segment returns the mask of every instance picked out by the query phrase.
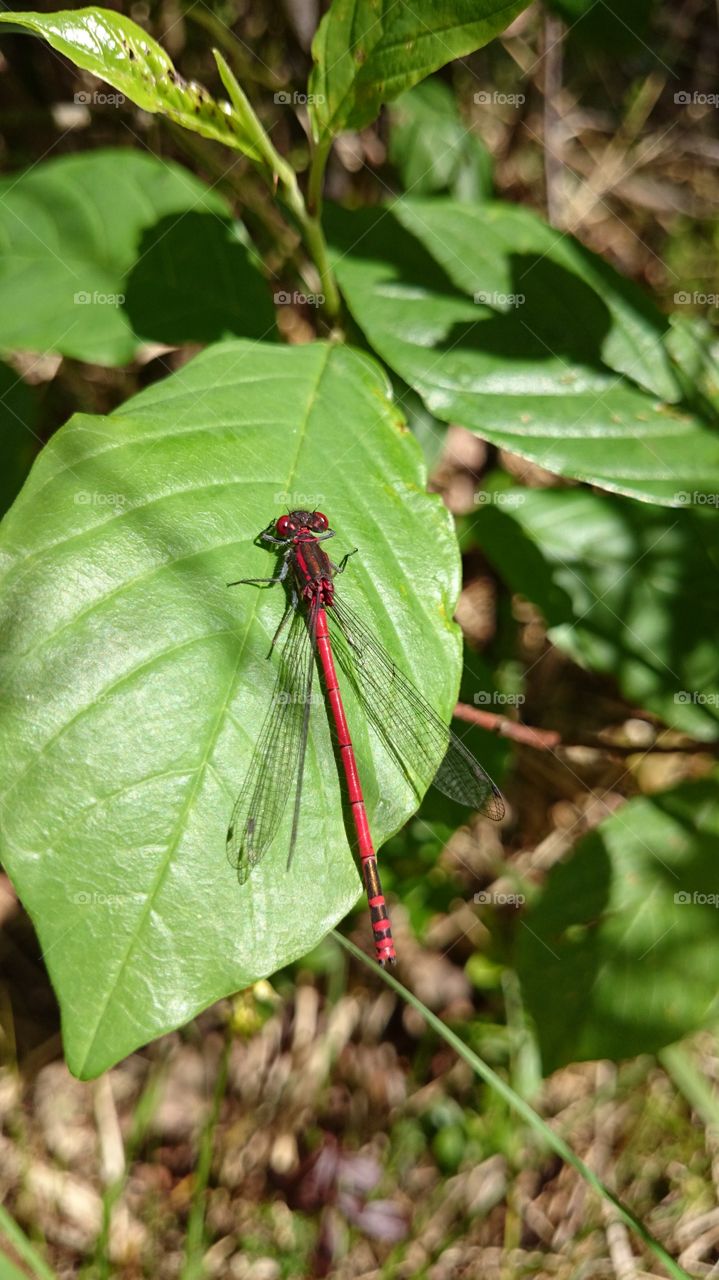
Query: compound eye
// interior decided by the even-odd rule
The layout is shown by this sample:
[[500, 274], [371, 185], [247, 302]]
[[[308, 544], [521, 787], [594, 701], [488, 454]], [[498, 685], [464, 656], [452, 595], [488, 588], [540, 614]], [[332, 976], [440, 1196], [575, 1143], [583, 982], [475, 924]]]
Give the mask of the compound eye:
[[291, 518], [287, 515], [283, 515], [277, 520], [276, 527], [277, 535], [282, 538], [286, 537], [291, 530]]
[[328, 518], [324, 513], [318, 512], [313, 512], [313, 527], [319, 531], [325, 531], [329, 526]]

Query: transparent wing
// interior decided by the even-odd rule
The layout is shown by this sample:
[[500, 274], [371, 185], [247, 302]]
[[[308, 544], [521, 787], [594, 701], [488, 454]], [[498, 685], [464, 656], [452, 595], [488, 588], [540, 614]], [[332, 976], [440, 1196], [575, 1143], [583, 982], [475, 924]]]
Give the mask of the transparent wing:
[[314, 660], [312, 639], [303, 614], [295, 609], [280, 656], [279, 669], [269, 709], [264, 720], [245, 780], [233, 809], [227, 836], [227, 855], [242, 884], [246, 881], [252, 869], [261, 859], [276, 835], [290, 795], [295, 799], [295, 822], [290, 851], [294, 840], [303, 769], [307, 722], [310, 709]]
[[336, 595], [333, 606], [327, 610], [338, 660], [360, 694], [365, 713], [384, 745], [421, 799], [438, 759], [442, 761], [434, 777], [434, 785], [451, 798], [495, 820], [501, 819], [505, 811], [501, 793], [472, 754], [442, 720], [415, 686], [398, 668], [381, 643], [346, 602]]

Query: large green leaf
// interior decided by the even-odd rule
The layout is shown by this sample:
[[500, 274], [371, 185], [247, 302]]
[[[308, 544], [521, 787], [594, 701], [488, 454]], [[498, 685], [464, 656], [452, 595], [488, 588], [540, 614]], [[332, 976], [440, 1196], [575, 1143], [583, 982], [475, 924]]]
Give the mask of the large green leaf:
[[511, 588], [538, 604], [550, 626], [551, 639], [591, 670], [613, 675], [627, 700], [653, 712], [670, 725], [711, 741], [719, 737], [719, 599], [707, 585], [715, 580], [719, 566], [719, 531], [715, 506], [670, 512], [607, 495], [577, 490], [511, 490], [501, 506], [484, 505], [476, 515], [474, 530], [481, 546]]
[[400, 173], [405, 188], [417, 195], [449, 190], [455, 199], [473, 202], [490, 197], [492, 182], [492, 159], [481, 139], [465, 124], [458, 111], [456, 98], [450, 87], [436, 77], [421, 83], [399, 97], [392, 108], [389, 157]]
[[[408, 201], [387, 209], [329, 212], [327, 220], [339, 282], [351, 310], [371, 345], [421, 396], [434, 416], [470, 427], [489, 440], [558, 473], [645, 500], [682, 506], [684, 495], [719, 493], [719, 437], [715, 424], [682, 407], [659, 400], [622, 375], [630, 367], [649, 384], [669, 376], [663, 357], [651, 355], [652, 332], [659, 341], [662, 326], [635, 290], [582, 250], [561, 250], [561, 261], [535, 248], [523, 251], [523, 235], [537, 246], [536, 224], [510, 214], [506, 239], [484, 216], [484, 207], [454, 206], [455, 241], [435, 243], [433, 255], [399, 221], [418, 218], [417, 206], [427, 209], [427, 202]], [[476, 247], [469, 246], [465, 226], [476, 224]], [[495, 251], [486, 255], [479, 246], [484, 238]], [[510, 249], [516, 223], [517, 251]], [[476, 285], [484, 300], [472, 301]]]
[[535, 1021], [546, 1072], [572, 1061], [597, 1058], [621, 1059], [656, 1050], [717, 1019], [716, 975], [719, 964], [719, 898], [717, 876], [719, 853], [719, 796], [715, 779], [686, 785], [671, 792], [630, 801], [581, 841], [569, 862], [554, 867], [543, 892], [528, 912], [520, 931], [517, 961], [526, 1004]]
[[315, 64], [309, 82], [309, 107], [315, 139], [331, 137], [345, 130], [363, 128], [375, 118], [383, 103], [389, 102], [454, 58], [463, 57], [491, 41], [525, 8], [529, 0], [412, 0], [411, 4], [404, 0], [334, 0], [317, 29], [312, 48]]
[[78, 66], [107, 82], [145, 111], [162, 114], [183, 127], [243, 152], [255, 160], [260, 158], [254, 142], [248, 135], [241, 119], [227, 101], [216, 101], [201, 85], [185, 81], [176, 71], [170, 59], [160, 45], [132, 20], [114, 11], [94, 6], [83, 9], [47, 13], [29, 12], [5, 12], [0, 15], [0, 22], [17, 25], [39, 35]]
[[224, 201], [183, 168], [129, 149], [110, 149], [54, 160], [0, 182], [0, 348], [54, 351], [90, 362], [121, 365], [133, 357], [142, 341], [205, 342], [232, 335], [262, 337], [274, 326], [274, 312], [266, 286], [238, 235]]
[[[526, 298], [537, 291], [531, 276], [545, 264], [550, 269], [543, 274], [545, 304], [569, 327], [576, 320], [571, 293], [566, 290], [565, 273], [584, 281], [605, 306], [604, 333], [597, 324], [598, 353], [606, 365], [671, 403], [680, 399], [680, 390], [663, 343], [669, 331], [669, 321], [637, 286], [569, 235], [560, 235], [531, 210], [507, 203], [489, 202], [479, 205], [462, 204], [450, 199], [405, 198], [393, 206], [399, 222], [413, 234], [442, 266], [455, 287], [472, 298], [481, 293], [493, 309], [506, 314], [512, 307], [502, 300], [509, 295]], [[547, 296], [546, 284], [554, 287], [553, 296]], [[519, 302], [520, 320], [526, 302]], [[589, 314], [590, 322], [599, 317]]]
[[[277, 667], [268, 647], [284, 606], [283, 588], [225, 587], [230, 580], [272, 574], [277, 560], [253, 540], [288, 505], [322, 504], [337, 531], [335, 558], [359, 546], [342, 580], [343, 593], [375, 626], [392, 653], [443, 713], [449, 714], [458, 685], [461, 645], [451, 617], [460, 578], [456, 542], [440, 500], [425, 494], [420, 451], [389, 400], [384, 375], [370, 358], [344, 347], [320, 344], [293, 347], [241, 342], [217, 345], [107, 418], [78, 416], [52, 438], [2, 527], [0, 557], [2, 572], [2, 847], [5, 864], [37, 928], [60, 1005], [71, 1070], [88, 1077], [211, 1003], [308, 951], [354, 904], [361, 888], [343, 821], [339, 783], [324, 706], [314, 706], [298, 849], [287, 871], [288, 815], [280, 836], [242, 888], [224, 857], [228, 819], [270, 698]], [[380, 844], [417, 806], [411, 789], [367, 731], [348, 688], [348, 713], [356, 741], [373, 834]]]

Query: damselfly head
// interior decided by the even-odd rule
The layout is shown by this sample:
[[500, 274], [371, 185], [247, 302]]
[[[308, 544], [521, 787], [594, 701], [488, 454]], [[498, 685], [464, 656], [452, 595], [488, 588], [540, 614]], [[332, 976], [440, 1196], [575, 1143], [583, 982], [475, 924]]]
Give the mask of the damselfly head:
[[327, 530], [329, 526], [328, 518], [323, 513], [316, 511], [297, 510], [278, 518], [276, 525], [276, 533], [279, 538], [288, 538], [303, 531], [308, 531], [314, 533], [320, 533]]

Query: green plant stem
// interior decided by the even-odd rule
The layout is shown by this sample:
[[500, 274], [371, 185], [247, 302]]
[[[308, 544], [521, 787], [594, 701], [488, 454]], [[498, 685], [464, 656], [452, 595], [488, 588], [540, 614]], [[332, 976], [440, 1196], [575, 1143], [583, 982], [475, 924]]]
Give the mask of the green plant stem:
[[322, 204], [322, 195], [325, 169], [332, 141], [331, 137], [326, 137], [312, 148], [311, 160], [308, 181], [308, 195], [307, 204], [310, 215], [319, 220], [321, 216]]
[[700, 1115], [705, 1127], [715, 1129], [719, 1126], [719, 1106], [713, 1089], [695, 1061], [694, 1056], [689, 1046], [678, 1044], [668, 1046], [659, 1052], [658, 1057], [662, 1066], [686, 1099], [690, 1106]]
[[323, 179], [332, 139], [328, 138], [313, 148], [308, 181], [308, 196], [306, 206], [303, 201], [304, 213], [303, 233], [305, 241], [319, 271], [325, 296], [325, 308], [329, 316], [334, 319], [339, 315], [340, 301], [333, 273], [329, 263], [326, 241], [321, 223]]
[[602, 1181], [580, 1157], [567, 1145], [529, 1104], [520, 1096], [412, 993], [343, 935], [333, 930], [333, 935], [352, 956], [380, 976], [385, 983], [416, 1010], [441, 1038], [455, 1050], [491, 1088], [495, 1090], [528, 1125], [541, 1134], [548, 1145], [567, 1163], [573, 1166], [590, 1186], [615, 1208], [619, 1217], [633, 1230], [662, 1263], [674, 1280], [692, 1280], [688, 1273], [675, 1261], [635, 1215]]
[[17, 1254], [38, 1280], [57, 1280], [56, 1273], [47, 1265], [18, 1225], [4, 1207], [0, 1205], [0, 1233], [5, 1236]]
[[329, 317], [335, 319], [340, 313], [340, 297], [329, 261], [326, 242], [319, 217], [314, 217], [310, 215], [294, 171], [288, 163], [272, 148], [275, 158], [273, 166], [283, 191], [284, 198], [288, 208], [298, 223], [305, 245], [319, 272], [324, 296], [324, 309]]
[[324, 310], [331, 319], [336, 319], [340, 312], [340, 298], [332, 269], [330, 265], [325, 237], [319, 219], [311, 217], [307, 212], [299, 187], [296, 188], [303, 208], [293, 210], [300, 226], [304, 242], [319, 272], [324, 298]]
[[312, 214], [308, 210], [293, 168], [275, 148], [250, 103], [220, 52], [216, 49], [213, 51], [223, 83], [228, 93], [245, 137], [249, 139], [266, 170], [265, 176], [272, 182], [277, 182], [281, 188], [284, 202], [297, 223], [305, 245], [319, 272], [324, 298], [323, 307], [329, 318], [335, 320], [340, 312], [340, 297], [329, 261], [326, 243], [318, 211]]

